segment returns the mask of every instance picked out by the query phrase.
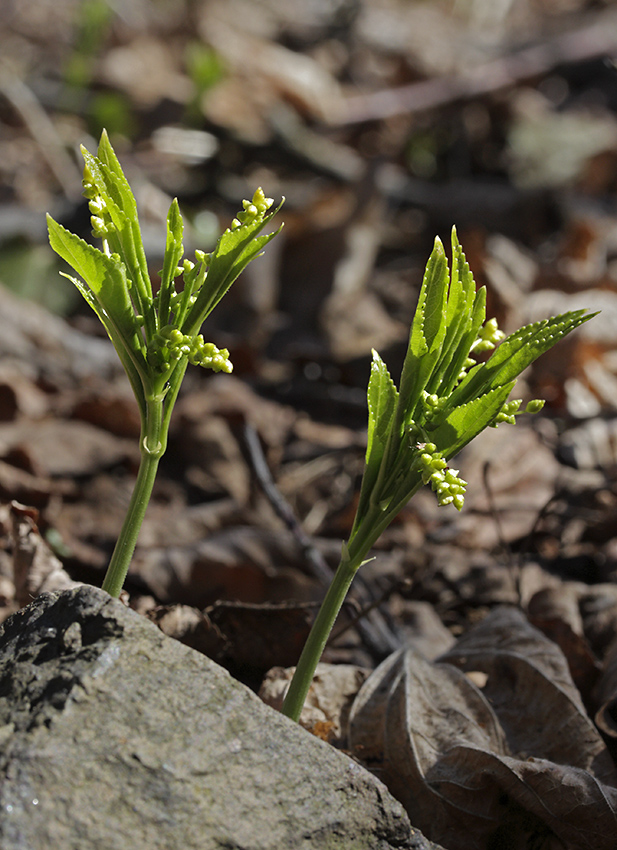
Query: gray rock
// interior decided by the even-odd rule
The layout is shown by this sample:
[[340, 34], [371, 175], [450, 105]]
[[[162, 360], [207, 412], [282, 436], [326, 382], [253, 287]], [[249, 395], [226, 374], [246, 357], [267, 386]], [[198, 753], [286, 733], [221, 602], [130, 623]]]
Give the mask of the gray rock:
[[60, 593], [43, 595], [6, 621], [0, 631], [0, 844], [3, 850], [180, 850], [292, 850], [296, 848], [428, 850], [435, 847], [410, 826], [405, 812], [381, 783], [360, 766], [260, 702], [257, 697], [209, 659], [167, 637], [152, 624], [94, 587], [83, 586]]

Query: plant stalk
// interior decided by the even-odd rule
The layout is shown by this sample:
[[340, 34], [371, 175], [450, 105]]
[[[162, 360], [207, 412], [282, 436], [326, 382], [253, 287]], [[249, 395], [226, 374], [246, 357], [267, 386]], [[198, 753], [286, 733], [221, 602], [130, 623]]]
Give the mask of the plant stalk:
[[137, 477], [127, 512], [106, 573], [102, 587], [113, 597], [119, 597], [126, 578], [152, 491], [160, 459], [163, 453], [167, 435], [162, 434], [163, 411], [163, 401], [147, 402], [145, 421], [141, 438], [141, 459]]
[[352, 561], [343, 557], [336, 571], [310, 632], [283, 703], [282, 713], [294, 721], [298, 721], [314, 675], [316, 667], [322, 655], [331, 631], [359, 566], [361, 562], [360, 558]]

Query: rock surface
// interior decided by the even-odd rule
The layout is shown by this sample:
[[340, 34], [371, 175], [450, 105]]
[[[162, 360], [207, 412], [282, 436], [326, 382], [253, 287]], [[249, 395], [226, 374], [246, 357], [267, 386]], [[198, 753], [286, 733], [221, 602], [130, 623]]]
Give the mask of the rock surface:
[[369, 772], [266, 706], [214, 662], [164, 635], [153, 625], [94, 587], [83, 586], [60, 593], [43, 595], [7, 620], [0, 631], [0, 846], [6, 850], [108, 850], [111, 846], [140, 850], [241, 850], [291, 850], [295, 848], [428, 850], [436, 847], [411, 827], [402, 808]]

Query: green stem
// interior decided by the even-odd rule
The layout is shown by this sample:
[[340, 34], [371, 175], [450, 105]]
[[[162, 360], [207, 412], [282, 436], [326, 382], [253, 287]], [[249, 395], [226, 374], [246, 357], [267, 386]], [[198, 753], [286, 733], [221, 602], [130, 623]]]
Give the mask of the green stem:
[[127, 512], [106, 573], [102, 587], [113, 597], [119, 597], [127, 575], [138, 537], [152, 491], [160, 459], [163, 453], [166, 435], [162, 433], [163, 405], [162, 401], [152, 401], [147, 403], [145, 420], [141, 440], [141, 459], [137, 477]]
[[362, 560], [351, 561], [344, 556], [338, 567], [315, 620], [299, 660], [283, 704], [282, 713], [293, 720], [298, 721], [318, 663], [324, 650], [329, 636], [353, 579]]
[[380, 521], [384, 513], [374, 506], [366, 517], [362, 527], [343, 548], [343, 555], [314, 622], [299, 660], [283, 703], [282, 713], [294, 720], [298, 721], [317, 666], [354, 577], [382, 530]]
[[[318, 663], [322, 655], [335, 622], [356, 573], [365, 561], [367, 555], [374, 544], [393, 519], [394, 513], [391, 509], [383, 510], [376, 504], [372, 504], [358, 527], [354, 524], [349, 542], [343, 549], [343, 555], [314, 622], [297, 665], [282, 706], [282, 713], [293, 720], [298, 721]], [[412, 489], [412, 494], [422, 485], [419, 480]], [[397, 513], [406, 502], [406, 499], [395, 507]]]

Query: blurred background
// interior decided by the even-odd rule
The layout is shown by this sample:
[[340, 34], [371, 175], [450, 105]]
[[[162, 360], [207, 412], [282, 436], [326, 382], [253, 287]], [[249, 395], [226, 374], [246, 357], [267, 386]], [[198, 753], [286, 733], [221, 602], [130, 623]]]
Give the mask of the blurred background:
[[[106, 127], [137, 193], [153, 273], [159, 266], [165, 215], [171, 198], [177, 196], [190, 226], [187, 247], [208, 250], [241, 203], [260, 184], [271, 198], [285, 197], [285, 231], [216, 312], [211, 329], [234, 351], [237, 371], [280, 385], [284, 376], [304, 378], [318, 397], [330, 386], [363, 386], [370, 347], [400, 359], [421, 273], [435, 234], [447, 241], [455, 224], [477, 279], [490, 285], [490, 312], [508, 327], [549, 312], [607, 299], [602, 324], [616, 326], [617, 234], [615, 215], [617, 180], [617, 5], [579, 0], [236, 0], [30, 0], [3, 0], [0, 9], [0, 278], [6, 286], [65, 315], [85, 312], [71, 284], [58, 278], [56, 261], [46, 246], [43, 212], [47, 211], [89, 239], [88, 210], [80, 195], [80, 143], [94, 150], [102, 128]], [[591, 364], [577, 361], [574, 376], [542, 389], [556, 406], [568, 403], [574, 416], [615, 408], [615, 362], [596, 350]], [[601, 349], [605, 344], [597, 321], [587, 327]]]
[[[231, 378], [191, 372], [141, 547], [155, 560], [134, 569], [159, 601], [194, 598], [195, 560], [202, 564], [200, 606], [221, 596], [257, 601], [291, 591], [263, 578], [272, 564], [287, 567], [293, 558], [270, 541], [261, 554], [239, 541], [220, 543], [241, 573], [232, 581], [209, 572], [193, 551], [184, 573], [160, 547], [189, 544], [243, 523], [254, 530], [280, 526], [255, 495], [237, 422], [252, 420], [277, 481], [307, 533], [332, 540], [333, 558], [348, 527], [362, 462], [370, 349], [376, 347], [397, 377], [425, 263], [437, 234], [447, 243], [454, 224], [478, 283], [488, 285], [489, 311], [506, 331], [550, 314], [581, 307], [603, 312], [534, 367], [522, 392], [547, 398], [546, 414], [526, 429], [500, 429], [483, 444], [494, 459], [492, 489], [481, 490], [483, 454], [468, 454], [463, 476], [479, 483], [469, 512], [463, 520], [435, 510], [430, 495], [420, 496], [384, 547], [398, 550], [394, 577], [423, 565], [418, 546], [453, 543], [476, 552], [507, 544], [553, 566], [560, 557], [572, 576], [596, 581], [612, 577], [617, 567], [613, 529], [617, 506], [617, 4], [608, 0], [95, 0], [0, 0], [0, 280], [6, 288], [60, 316], [66, 328], [85, 333], [101, 345], [66, 362], [72, 388], [50, 364], [58, 345], [44, 337], [49, 320], [37, 319], [38, 339], [17, 343], [11, 334], [18, 320], [3, 306], [0, 459], [0, 492], [38, 507], [66, 562], [89, 578], [105, 566], [131, 485], [135, 459], [124, 443], [103, 444], [100, 432], [135, 440], [135, 413], [96, 324], [47, 245], [44, 212], [89, 239], [89, 214], [81, 193], [80, 143], [94, 152], [101, 130], [106, 127], [136, 194], [152, 274], [160, 268], [169, 200], [177, 196], [187, 224], [186, 251], [208, 250], [257, 185], [277, 201], [285, 195], [283, 232], [251, 266], [207, 322], [206, 338], [230, 349], [235, 371]], [[585, 470], [589, 477], [563, 497], [563, 469]], [[63, 417], [64, 455], [57, 434], [40, 423], [48, 416]], [[96, 425], [98, 435], [91, 445], [73, 423]], [[501, 528], [495, 521], [494, 494], [504, 493]], [[21, 358], [16, 379], [5, 362], [12, 353]], [[292, 596], [312, 595], [295, 584]], [[23, 421], [36, 423], [30, 440]], [[95, 380], [94, 358], [105, 381]]]

